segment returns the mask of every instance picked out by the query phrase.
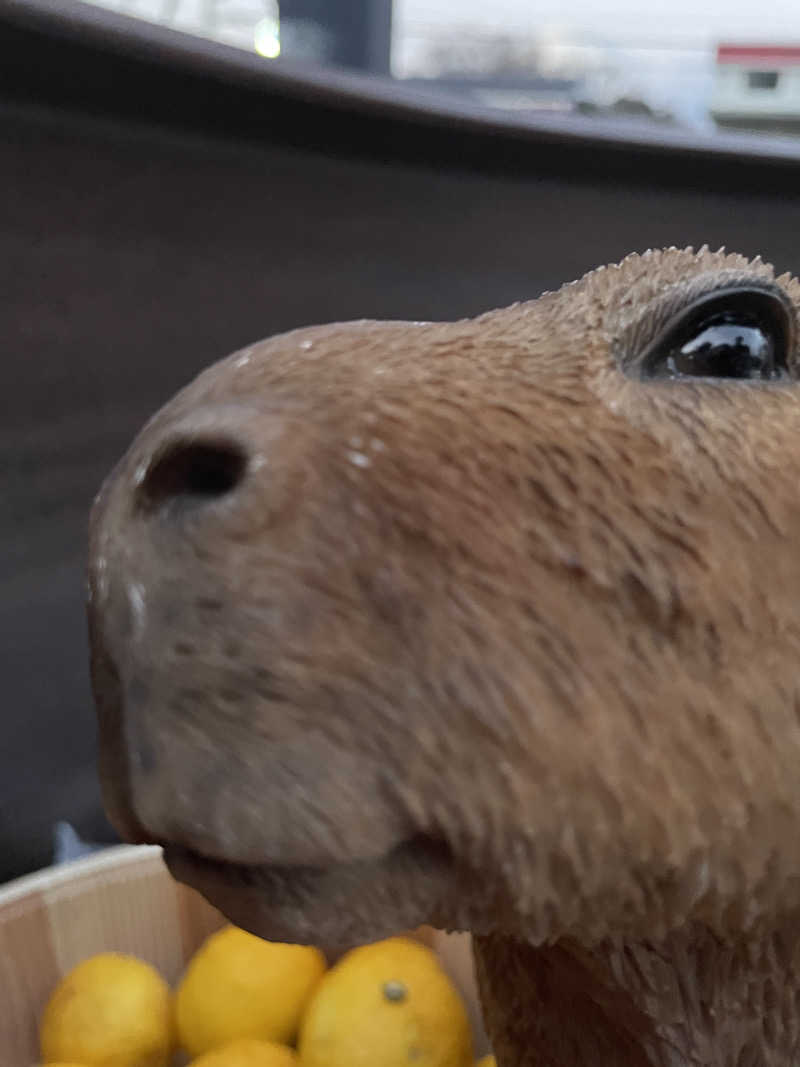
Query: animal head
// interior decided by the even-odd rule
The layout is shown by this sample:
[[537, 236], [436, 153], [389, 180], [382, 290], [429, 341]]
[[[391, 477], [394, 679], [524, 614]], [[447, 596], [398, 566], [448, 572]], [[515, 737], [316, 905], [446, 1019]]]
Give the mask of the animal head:
[[756, 923], [788, 905], [800, 874], [800, 729], [797, 662], [800, 649], [800, 394], [796, 329], [800, 284], [736, 254], [671, 250], [634, 256], [530, 302], [455, 323], [360, 322], [298, 330], [255, 345], [207, 369], [147, 424], [106, 483], [95, 506], [91, 527], [90, 620], [94, 685], [101, 729], [101, 772], [108, 810], [125, 838], [163, 843], [174, 875], [195, 885], [239, 924], [267, 937], [335, 943], [370, 939], [417, 923], [593, 941], [611, 934], [657, 934], [696, 917], [719, 929]]

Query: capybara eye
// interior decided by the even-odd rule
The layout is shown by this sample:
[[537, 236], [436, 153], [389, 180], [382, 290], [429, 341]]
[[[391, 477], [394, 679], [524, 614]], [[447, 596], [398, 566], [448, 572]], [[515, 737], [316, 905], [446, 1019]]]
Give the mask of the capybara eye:
[[646, 352], [636, 363], [637, 377], [646, 380], [677, 380], [685, 378], [734, 379], [772, 381], [789, 379], [794, 338], [794, 313], [788, 299], [779, 290], [737, 285], [702, 296], [668, 320]]
[[140, 510], [149, 511], [178, 506], [195, 506], [211, 502], [233, 491], [244, 476], [247, 464], [246, 457], [240, 447], [230, 442], [190, 439], [172, 442], [150, 466], [137, 490], [137, 504]]

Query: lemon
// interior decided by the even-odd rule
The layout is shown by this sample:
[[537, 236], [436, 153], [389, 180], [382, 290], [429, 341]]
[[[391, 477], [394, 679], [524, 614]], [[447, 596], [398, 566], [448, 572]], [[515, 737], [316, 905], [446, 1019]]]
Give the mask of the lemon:
[[253, 1039], [245, 1038], [228, 1043], [202, 1055], [191, 1062], [190, 1067], [297, 1067], [297, 1056], [287, 1045]]
[[322, 980], [303, 1018], [298, 1047], [302, 1067], [409, 1067], [473, 1067], [473, 1047], [467, 1014], [460, 996], [430, 949], [406, 938], [393, 938], [350, 951]]
[[86, 959], [66, 975], [55, 989], [45, 1008], [40, 1024], [40, 1040], [43, 1061], [47, 1064], [58, 1062], [74, 1062], [86, 1067], [166, 1067], [171, 1057], [173, 1042], [171, 999], [169, 988], [153, 967], [133, 957], [112, 953], [104, 953]]
[[176, 994], [176, 1021], [180, 1043], [193, 1057], [235, 1039], [245, 1037], [288, 1043], [295, 1037], [304, 1008], [326, 968], [324, 956], [316, 948], [264, 941], [234, 926], [226, 926], [207, 940], [191, 960]]

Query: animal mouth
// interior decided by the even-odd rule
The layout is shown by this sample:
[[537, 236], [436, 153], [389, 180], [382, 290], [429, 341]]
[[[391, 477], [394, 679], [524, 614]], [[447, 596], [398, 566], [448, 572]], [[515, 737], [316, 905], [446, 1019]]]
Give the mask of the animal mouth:
[[300, 878], [323, 874], [329, 868], [309, 865], [253, 864], [233, 862], [210, 857], [187, 847], [167, 844], [162, 846], [164, 861], [170, 872], [177, 880], [191, 884], [198, 879], [205, 881], [209, 879], [222, 880], [231, 887], [238, 885], [244, 888], [256, 888], [263, 884], [270, 872], [274, 875], [293, 876]]
[[191, 849], [176, 845], [164, 844], [162, 848], [164, 862], [173, 876], [180, 881], [191, 881], [191, 874], [223, 874], [230, 882], [239, 882], [244, 885], [252, 884], [255, 871], [259, 868], [255, 865], [230, 862], [211, 858]]
[[193, 849], [168, 843], [162, 845], [164, 861], [173, 877], [182, 882], [193, 884], [195, 880], [223, 881], [230, 887], [263, 888], [272, 880], [292, 880], [297, 883], [310, 882], [327, 875], [338, 873], [354, 873], [401, 858], [407, 860], [413, 857], [420, 863], [433, 862], [437, 865], [452, 863], [452, 854], [444, 841], [425, 834], [417, 834], [399, 843], [383, 856], [369, 860], [360, 859], [319, 865], [267, 863], [239, 863], [208, 856]]
[[455, 858], [445, 842], [417, 834], [377, 858], [337, 862], [326, 866], [259, 864], [244, 864], [209, 858], [185, 847], [166, 845], [163, 856], [172, 877], [199, 892], [230, 921], [264, 939], [315, 944], [338, 951], [427, 923], [442, 925], [447, 912], [442, 906], [454, 884], [460, 880]]

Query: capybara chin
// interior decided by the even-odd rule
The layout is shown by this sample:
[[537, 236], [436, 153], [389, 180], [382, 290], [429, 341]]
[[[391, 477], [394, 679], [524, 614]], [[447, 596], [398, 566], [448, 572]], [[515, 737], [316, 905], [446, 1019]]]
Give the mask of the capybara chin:
[[101, 771], [108, 812], [125, 839], [162, 844], [173, 875], [199, 889], [235, 922], [266, 937], [334, 945], [374, 939], [424, 922], [473, 931], [487, 1021], [501, 1067], [794, 1067], [800, 1054], [800, 400], [796, 322], [800, 284], [759, 261], [721, 252], [668, 249], [636, 255], [532, 301], [455, 323], [354, 322], [299, 330], [255, 345], [207, 369], [148, 422], [97, 498], [91, 522], [90, 617], [93, 678], [101, 731]]

